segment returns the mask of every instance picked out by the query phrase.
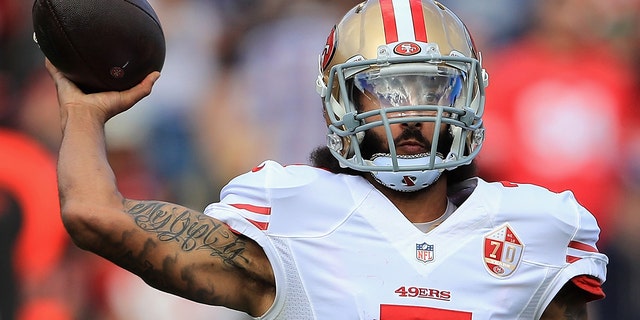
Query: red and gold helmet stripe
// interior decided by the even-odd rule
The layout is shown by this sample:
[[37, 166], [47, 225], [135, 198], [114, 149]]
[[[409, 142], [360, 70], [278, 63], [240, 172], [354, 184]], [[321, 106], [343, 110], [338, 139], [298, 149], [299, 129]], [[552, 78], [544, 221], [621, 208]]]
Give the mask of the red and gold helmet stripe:
[[[380, 5], [384, 27], [386, 44], [393, 43], [400, 41], [410, 41], [427, 42], [428, 40], [422, 4], [422, 0], [380, 0]], [[408, 17], [412, 17], [410, 21], [406, 20], [397, 19], [397, 17]]]

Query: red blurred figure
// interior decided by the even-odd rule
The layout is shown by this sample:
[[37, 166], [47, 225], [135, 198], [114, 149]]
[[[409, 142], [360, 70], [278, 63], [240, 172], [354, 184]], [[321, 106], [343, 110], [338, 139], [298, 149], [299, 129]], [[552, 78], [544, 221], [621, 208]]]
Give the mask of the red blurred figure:
[[478, 158], [482, 175], [487, 178], [498, 177], [516, 182], [526, 181], [545, 186], [555, 191], [572, 190], [579, 201], [595, 215], [602, 229], [600, 244], [606, 242], [621, 194], [621, 176], [624, 147], [633, 119], [633, 79], [622, 57], [611, 49], [597, 33], [599, 26], [594, 19], [597, 7], [594, 1], [570, 0], [560, 2], [544, 0], [537, 4], [535, 25], [529, 34], [503, 50], [496, 50], [486, 64], [491, 76], [485, 118], [487, 137], [483, 154]]
[[60, 298], [51, 292], [52, 288], [43, 284], [55, 281], [52, 276], [64, 254], [68, 240], [60, 219], [60, 210], [57, 198], [55, 160], [49, 152], [29, 137], [8, 129], [0, 129], [0, 189], [11, 195], [19, 207], [21, 224], [12, 254], [14, 270], [19, 293], [16, 319], [22, 320], [41, 319], [67, 320], [72, 318], [71, 311]]

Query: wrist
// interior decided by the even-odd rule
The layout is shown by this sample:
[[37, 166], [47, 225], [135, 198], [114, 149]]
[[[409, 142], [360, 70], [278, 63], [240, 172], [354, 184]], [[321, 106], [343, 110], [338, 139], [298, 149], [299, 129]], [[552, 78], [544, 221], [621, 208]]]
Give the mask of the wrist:
[[61, 114], [62, 126], [63, 133], [67, 131], [70, 127], [91, 129], [89, 128], [103, 128], [107, 118], [104, 113], [100, 111], [93, 108], [89, 108], [82, 106], [78, 107], [72, 107], [68, 108]]

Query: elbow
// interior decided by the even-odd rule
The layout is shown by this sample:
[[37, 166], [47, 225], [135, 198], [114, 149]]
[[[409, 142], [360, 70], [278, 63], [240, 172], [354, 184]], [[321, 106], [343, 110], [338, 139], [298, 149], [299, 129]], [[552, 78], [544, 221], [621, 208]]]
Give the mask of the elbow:
[[99, 236], [97, 230], [97, 226], [99, 223], [99, 219], [93, 215], [94, 209], [86, 205], [69, 203], [66, 203], [61, 206], [61, 216], [64, 227], [75, 245], [84, 250], [94, 251], [91, 245], [95, 245]]
[[64, 188], [60, 188], [60, 211], [62, 223], [68, 234], [75, 245], [82, 249], [97, 253], [101, 250], [100, 246], [105, 240], [109, 240], [110, 235], [119, 223], [118, 214], [121, 210], [123, 205], [123, 199], [119, 193], [111, 194], [107, 196], [87, 196], [82, 194], [76, 190], [72, 192]]

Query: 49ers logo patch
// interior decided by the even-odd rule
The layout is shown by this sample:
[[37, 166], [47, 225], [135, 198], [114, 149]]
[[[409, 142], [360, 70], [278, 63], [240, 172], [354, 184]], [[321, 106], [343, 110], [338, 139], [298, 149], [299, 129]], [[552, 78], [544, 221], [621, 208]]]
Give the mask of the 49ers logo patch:
[[490, 274], [497, 277], [502, 278], [512, 275], [519, 265], [524, 250], [524, 246], [519, 238], [508, 223], [506, 223], [486, 234], [484, 238], [484, 262]]

